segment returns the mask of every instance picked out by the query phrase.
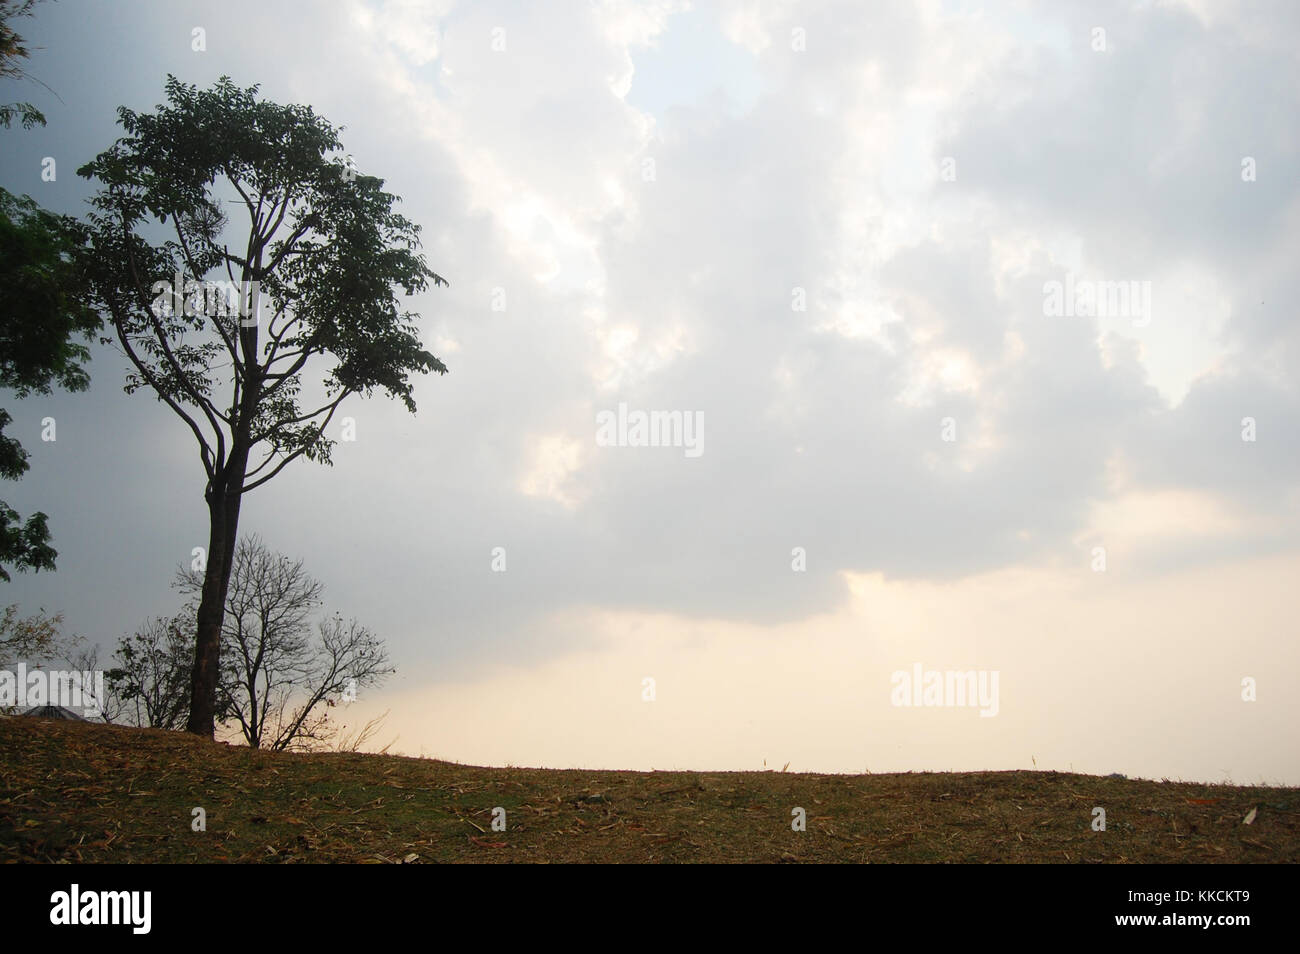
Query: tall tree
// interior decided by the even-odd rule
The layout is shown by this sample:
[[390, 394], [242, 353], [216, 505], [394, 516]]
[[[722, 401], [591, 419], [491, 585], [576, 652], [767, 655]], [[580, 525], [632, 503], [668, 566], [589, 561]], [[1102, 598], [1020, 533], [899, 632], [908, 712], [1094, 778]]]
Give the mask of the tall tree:
[[[76, 252], [84, 240], [84, 229], [71, 218], [47, 212], [28, 196], [18, 197], [0, 188], [0, 387], [12, 388], [20, 399], [34, 393], [49, 394], [55, 385], [74, 391], [86, 389], [90, 379], [82, 366], [90, 352], [77, 339], [91, 340], [103, 322], [85, 298], [85, 289], [75, 265]], [[0, 500], [0, 580], [10, 581], [8, 566], [36, 571], [54, 568], [57, 553], [51, 546], [47, 515], [36, 512], [24, 522], [16, 511]], [[0, 0], [0, 78], [24, 77], [21, 62], [30, 54], [21, 36], [12, 28], [13, 19], [30, 14], [35, 0]], [[3, 433], [13, 417], [0, 407], [0, 477], [17, 481], [29, 469], [27, 453], [18, 440]], [[30, 103], [0, 105], [0, 126], [7, 128], [16, 117], [24, 128], [45, 124], [45, 117]]]
[[[212, 737], [219, 685], [221, 633], [243, 494], [266, 484], [298, 456], [328, 464], [332, 446], [325, 429], [347, 396], [381, 389], [415, 412], [410, 373], [447, 372], [444, 363], [421, 347], [412, 313], [400, 311], [396, 290], [410, 296], [446, 281], [429, 269], [419, 250], [419, 227], [392, 210], [396, 197], [382, 190], [383, 180], [357, 173], [342, 157], [338, 130], [307, 107], [258, 100], [258, 87], [239, 89], [225, 76], [209, 91], [167, 77], [167, 102], [148, 115], [120, 107], [118, 120], [127, 134], [78, 173], [101, 184], [90, 219], [92, 253], [88, 260], [97, 299], [132, 367], [127, 392], [147, 387], [181, 419], [198, 442], [209, 522], [209, 540], [199, 606], [188, 732]], [[231, 227], [226, 206], [246, 216], [246, 232]], [[322, 384], [306, 390], [302, 376], [320, 371]], [[165, 230], [174, 234], [156, 245], [147, 237]]]

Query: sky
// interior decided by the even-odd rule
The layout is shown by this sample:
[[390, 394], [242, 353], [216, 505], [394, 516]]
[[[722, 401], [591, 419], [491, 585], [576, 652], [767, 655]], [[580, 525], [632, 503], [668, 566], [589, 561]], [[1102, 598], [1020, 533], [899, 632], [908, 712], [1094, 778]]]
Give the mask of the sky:
[[[1293, 3], [1125, 2], [427, 2], [54, 2], [21, 23], [34, 82], [4, 81], [0, 101], [32, 100], [49, 125], [3, 133], [0, 185], [80, 216], [92, 188], [74, 172], [120, 136], [116, 108], [153, 109], [168, 74], [207, 88], [223, 75], [277, 103], [305, 103], [337, 126], [358, 170], [381, 177], [422, 232], [427, 262], [451, 283], [410, 299], [423, 342], [451, 371], [416, 381], [417, 414], [381, 397], [348, 400], [356, 440], [337, 444], [332, 468], [301, 461], [246, 497], [240, 523], [325, 583], [325, 609], [357, 618], [384, 638], [398, 673], [345, 710], [353, 724], [388, 713], [375, 747], [473, 764], [597, 768], [864, 772], [1041, 769], [1218, 782], [1300, 784], [1300, 666], [1294, 608], [1300, 569], [1300, 269], [1300, 8]], [[16, 574], [0, 600], [63, 614], [67, 628], [105, 647], [184, 602], [169, 583], [207, 534], [202, 472], [192, 435], [148, 394], [124, 395], [125, 358], [97, 345], [89, 392], [4, 401], [33, 465], [2, 497], [20, 512], [47, 511], [59, 555], [57, 573]], [[962, 699], [948, 674], [971, 673], [992, 696]], [[641, 441], [639, 417], [682, 424]]]

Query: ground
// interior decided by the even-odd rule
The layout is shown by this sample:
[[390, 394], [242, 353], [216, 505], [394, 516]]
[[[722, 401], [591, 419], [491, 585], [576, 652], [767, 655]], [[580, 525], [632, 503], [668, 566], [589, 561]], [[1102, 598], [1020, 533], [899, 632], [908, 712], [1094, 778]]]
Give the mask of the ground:
[[[1138, 780], [1048, 772], [919, 773], [848, 776], [770, 772], [639, 772], [485, 768], [386, 755], [269, 753], [202, 740], [180, 733], [22, 718], [0, 718], [0, 860], [11, 862], [779, 862], [1228, 862], [1300, 862], [1300, 789]], [[1106, 831], [1092, 830], [1095, 807], [1105, 808]], [[795, 807], [806, 813], [806, 831], [792, 831]], [[506, 831], [492, 829], [495, 808], [504, 808]], [[195, 831], [196, 808], [203, 808], [207, 831]]]

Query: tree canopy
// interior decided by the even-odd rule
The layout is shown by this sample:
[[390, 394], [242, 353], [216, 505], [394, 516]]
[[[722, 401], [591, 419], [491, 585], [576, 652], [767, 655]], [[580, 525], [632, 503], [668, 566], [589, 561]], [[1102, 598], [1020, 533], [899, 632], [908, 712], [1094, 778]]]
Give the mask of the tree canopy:
[[[409, 296], [446, 281], [429, 269], [417, 251], [419, 228], [391, 209], [397, 197], [383, 191], [381, 179], [357, 174], [342, 160], [338, 130], [303, 106], [281, 106], [256, 99], [258, 87], [239, 89], [226, 76], [211, 90], [200, 90], [169, 75], [166, 86], [169, 103], [150, 115], [119, 109], [126, 136], [77, 172], [102, 184], [91, 215], [95, 290], [135, 371], [128, 377], [128, 391], [148, 386], [185, 421], [198, 440], [205, 470], [212, 479], [230, 462], [236, 442], [266, 455], [246, 473], [244, 492], [264, 483], [296, 456], [328, 462], [331, 445], [324, 428], [347, 395], [382, 389], [415, 411], [410, 373], [447, 372], [442, 362], [422, 348], [410, 313], [398, 312], [393, 287]], [[317, 356], [333, 360], [321, 379], [327, 395], [312, 411], [301, 407], [302, 374]], [[248, 219], [246, 241], [232, 249], [227, 242], [227, 204], [242, 205]], [[153, 246], [139, 231], [151, 223], [169, 228], [175, 236]], [[230, 386], [228, 403], [217, 396], [222, 376]], [[232, 190], [228, 199], [216, 188], [219, 179]], [[201, 285], [215, 271], [216, 283]]]

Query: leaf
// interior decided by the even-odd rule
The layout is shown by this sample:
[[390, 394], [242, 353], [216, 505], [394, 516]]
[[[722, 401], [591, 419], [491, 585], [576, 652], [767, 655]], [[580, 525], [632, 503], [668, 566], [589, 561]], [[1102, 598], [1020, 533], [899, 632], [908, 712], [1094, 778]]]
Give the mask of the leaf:
[[1243, 823], [1250, 826], [1255, 821], [1257, 814], [1257, 808], [1252, 808], [1248, 814], [1244, 817]]

